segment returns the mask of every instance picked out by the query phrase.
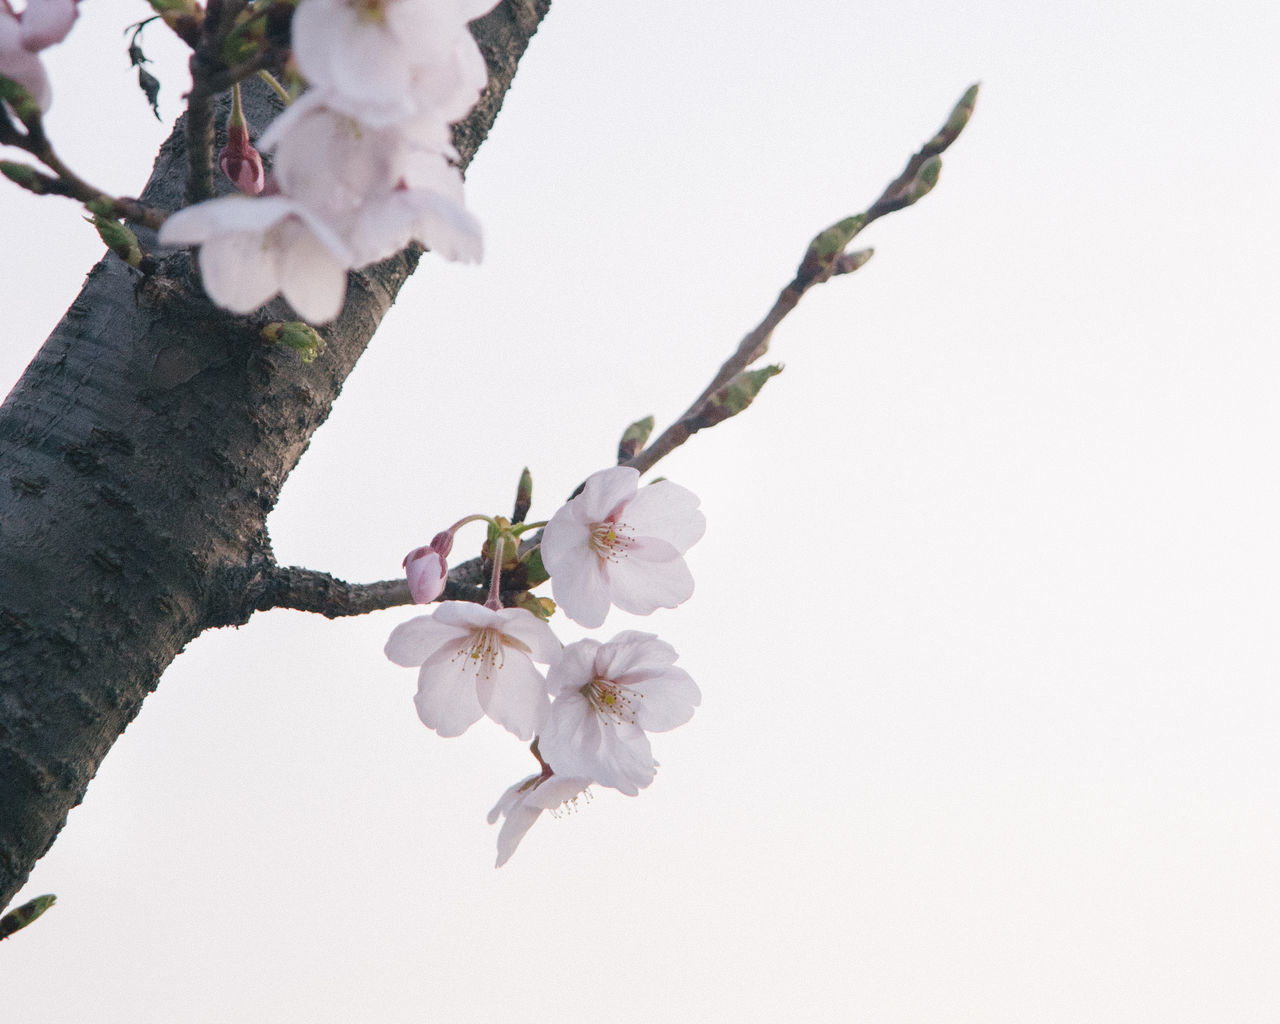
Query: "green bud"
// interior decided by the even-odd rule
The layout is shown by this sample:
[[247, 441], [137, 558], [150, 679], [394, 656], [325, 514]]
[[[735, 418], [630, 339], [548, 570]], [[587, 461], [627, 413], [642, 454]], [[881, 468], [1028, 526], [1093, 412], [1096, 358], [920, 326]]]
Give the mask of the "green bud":
[[842, 253], [836, 260], [833, 275], [852, 273], [864, 265], [871, 259], [875, 251], [873, 247], [849, 252]]
[[617, 460], [619, 464], [626, 462], [643, 449], [655, 426], [655, 418], [651, 415], [629, 425], [624, 432], [618, 445]]
[[26, 164], [10, 161], [0, 161], [0, 173], [15, 183], [37, 195], [43, 195], [48, 194], [48, 177]]
[[304, 364], [312, 362], [325, 348], [324, 339], [314, 327], [301, 321], [275, 322], [266, 325], [260, 332], [260, 338], [269, 344], [281, 344], [298, 352]]
[[113, 218], [114, 212], [114, 202], [109, 196], [99, 195], [88, 201], [85, 204], [86, 209], [92, 214], [105, 218]]
[[806, 283], [813, 280], [835, 260], [849, 243], [866, 226], [866, 214], [856, 214], [840, 221], [816, 235], [810, 243], [796, 276]]
[[512, 522], [518, 524], [524, 522], [532, 503], [532, 482], [530, 470], [525, 466], [518, 483], [513, 513]]
[[942, 152], [958, 137], [969, 121], [975, 109], [980, 83], [976, 83], [968, 89], [954, 108], [945, 124], [923, 150], [924, 154], [933, 155]]
[[544, 621], [548, 621], [556, 609], [555, 602], [549, 598], [536, 596], [526, 591], [515, 598], [512, 606], [523, 608]]
[[223, 43], [221, 54], [223, 61], [229, 66], [233, 67], [244, 62], [257, 55], [264, 42], [266, 33], [266, 19], [258, 9], [248, 8], [237, 17], [233, 27]]
[[938, 180], [942, 165], [941, 157], [934, 155], [924, 161], [914, 178], [905, 191], [906, 204], [910, 205], [916, 202], [933, 189]]
[[699, 414], [697, 428], [714, 425], [745, 410], [759, 393], [768, 379], [783, 371], [781, 365], [772, 364], [761, 368], [741, 371], [710, 397]]
[[56, 902], [56, 894], [46, 894], [37, 897], [4, 915], [0, 920], [0, 940], [32, 923]]
[[7, 104], [22, 123], [29, 128], [34, 124], [38, 124], [41, 118], [41, 111], [34, 97], [28, 89], [16, 81], [0, 74], [0, 100]]
[[143, 253], [137, 238], [132, 231], [116, 219], [95, 213], [88, 220], [93, 223], [100, 237], [110, 250], [130, 266], [137, 268], [141, 264]]
[[504, 517], [498, 516], [488, 526], [487, 538], [481, 549], [482, 557], [492, 560], [500, 557], [503, 570], [512, 570], [518, 563], [519, 538], [510, 532], [512, 523]]

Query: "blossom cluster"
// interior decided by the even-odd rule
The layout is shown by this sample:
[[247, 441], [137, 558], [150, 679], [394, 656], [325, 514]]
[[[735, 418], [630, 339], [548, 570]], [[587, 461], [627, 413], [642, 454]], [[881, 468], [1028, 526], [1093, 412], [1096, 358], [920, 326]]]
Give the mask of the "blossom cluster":
[[29, 92], [41, 112], [48, 112], [52, 98], [51, 86], [39, 56], [40, 51], [62, 41], [69, 32], [78, 15], [77, 0], [28, 0], [20, 13], [15, 11], [9, 0], [0, 0], [0, 75], [17, 83]]
[[[604, 642], [589, 638], [562, 646], [546, 621], [523, 607], [505, 608], [446, 600], [431, 614], [416, 617], [394, 628], [384, 650], [391, 662], [420, 670], [415, 704], [422, 723], [444, 737], [458, 736], [486, 715], [531, 746], [541, 770], [509, 788], [489, 815], [490, 824], [504, 818], [498, 839], [498, 867], [505, 863], [540, 813], [573, 801], [593, 783], [633, 796], [653, 781], [657, 767], [647, 734], [668, 731], [690, 720], [701, 694], [689, 673], [676, 666], [676, 650], [653, 634], [629, 629]], [[614, 466], [591, 475], [581, 491], [544, 524], [539, 548], [557, 607], [582, 626], [600, 627], [611, 605], [639, 615], [678, 605], [692, 595], [693, 581], [683, 556], [706, 528], [696, 495], [664, 480], [641, 488], [635, 469]], [[446, 531], [405, 557], [405, 570], [415, 602], [433, 602], [444, 590], [452, 531]], [[499, 549], [494, 550], [495, 572], [503, 560]]]
[[[205, 290], [216, 304], [235, 313], [249, 313], [281, 292], [301, 317], [316, 324], [330, 321], [340, 313], [346, 293], [346, 272], [380, 261], [415, 241], [451, 260], [475, 262], [483, 255], [480, 225], [464, 206], [462, 180], [449, 126], [469, 113], [487, 82], [486, 64], [466, 25], [492, 8], [496, 0], [302, 0], [292, 18], [292, 48], [296, 65], [310, 87], [273, 122], [259, 141], [263, 150], [274, 154], [274, 166], [260, 197], [232, 195], [196, 204], [170, 216], [159, 232], [162, 245], [200, 245], [200, 269]], [[233, 180], [260, 183], [244, 166], [245, 142], [233, 157]]]

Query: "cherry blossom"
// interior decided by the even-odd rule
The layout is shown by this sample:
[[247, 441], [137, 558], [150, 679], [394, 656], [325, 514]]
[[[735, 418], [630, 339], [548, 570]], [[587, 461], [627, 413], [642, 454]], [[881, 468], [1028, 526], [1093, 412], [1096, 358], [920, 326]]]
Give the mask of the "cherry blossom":
[[572, 807], [590, 784], [590, 780], [565, 777], [544, 772], [524, 779], [507, 789], [488, 815], [488, 824], [494, 824], [500, 815], [505, 819], [498, 835], [496, 867], [502, 867], [510, 858], [525, 835], [545, 810], [555, 811], [567, 804]]
[[443, 737], [459, 736], [485, 714], [524, 741], [530, 740], [544, 722], [548, 707], [546, 681], [533, 662], [546, 664], [557, 658], [561, 647], [548, 625], [529, 612], [518, 608], [495, 610], [471, 602], [451, 601], [440, 604], [432, 614], [420, 616], [395, 627], [384, 649], [389, 660], [406, 667], [421, 667], [415, 704], [422, 722]]
[[301, 204], [282, 196], [252, 198], [233, 195], [198, 204], [171, 214], [158, 233], [161, 245], [200, 245], [199, 264], [205, 291], [216, 304], [235, 313], [249, 313], [281, 292], [302, 318], [316, 324], [333, 320], [341, 310], [345, 296], [347, 268], [351, 260], [349, 249], [332, 228]]
[[292, 20], [292, 46], [300, 70], [312, 86], [328, 91], [331, 106], [372, 126], [386, 126], [419, 113], [430, 113], [444, 123], [461, 119], [473, 105], [487, 82], [486, 64], [465, 25], [494, 6], [493, 1], [427, 3], [422, 0], [309, 0], [299, 6]]
[[682, 555], [705, 531], [705, 517], [698, 509], [699, 499], [691, 492], [665, 480], [639, 488], [639, 473], [630, 467], [611, 467], [589, 476], [581, 493], [559, 509], [545, 527], [541, 542], [542, 560], [551, 577], [554, 600], [567, 615], [584, 626], [595, 628], [604, 622], [610, 603], [635, 614], [648, 614], [660, 607], [674, 607], [690, 597], [695, 585]]
[[0, 0], [0, 75], [10, 79], [27, 89], [42, 112], [47, 112], [51, 104], [52, 93], [49, 81], [38, 54], [42, 50], [62, 41], [69, 32], [78, 15], [76, 0], [29, 0], [20, 14], [15, 14], [9, 0]]
[[678, 655], [671, 646], [650, 633], [627, 630], [605, 644], [588, 638], [569, 645], [548, 672], [548, 685], [555, 699], [539, 738], [540, 756], [559, 774], [586, 778], [633, 796], [653, 780], [656, 767], [646, 733], [667, 731], [689, 721], [701, 699], [699, 689], [688, 673], [674, 665]]
[[274, 177], [281, 191], [303, 203], [338, 229], [352, 250], [353, 267], [378, 262], [416, 240], [449, 260], [475, 262], [482, 256], [481, 226], [464, 207], [462, 174], [448, 161], [453, 152], [444, 123], [418, 116], [394, 126], [372, 128], [328, 105], [329, 92], [312, 90], [297, 101], [272, 124], [261, 140], [264, 149], [275, 152]]

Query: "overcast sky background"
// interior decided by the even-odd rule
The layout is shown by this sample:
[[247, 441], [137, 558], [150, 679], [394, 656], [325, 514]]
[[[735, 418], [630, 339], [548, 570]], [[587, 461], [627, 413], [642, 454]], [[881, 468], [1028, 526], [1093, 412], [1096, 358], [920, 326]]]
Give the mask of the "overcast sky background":
[[[0, 1017], [37, 1024], [777, 1021], [836, 1022], [1268, 1022], [1280, 1015], [1280, 477], [1280, 333], [1275, 298], [1277, 9], [1273, 3], [804, 3], [557, 0], [469, 177], [468, 201], [486, 226], [488, 257], [478, 269], [425, 261], [360, 363], [270, 519], [279, 558], [364, 582], [396, 575], [403, 553], [466, 513], [506, 513], [522, 465], [532, 469], [538, 518], [610, 457], [622, 427], [650, 412], [663, 424], [679, 413], [790, 277], [811, 235], [872, 201], [973, 80], [984, 82], [977, 113], [926, 200], [870, 229], [871, 264], [810, 294], [775, 336], [772, 355], [787, 365], [746, 415], [697, 437], [659, 470], [701, 496], [709, 530], [689, 555], [698, 590], [686, 606], [639, 620], [614, 612], [600, 635], [643, 627], [672, 642], [705, 696], [691, 724], [655, 739], [659, 777], [637, 799], [602, 790], [574, 816], [540, 821], [500, 872], [485, 812], [534, 765], [523, 746], [487, 720], [453, 741], [422, 728], [411, 705], [416, 673], [385, 662], [381, 645], [410, 608], [339, 622], [283, 611], [199, 639], [179, 658], [117, 746], [20, 899], [56, 891], [57, 907], [0, 948]], [[136, 193], [162, 136], [127, 71], [122, 30], [146, 5], [94, 2], [49, 64], [56, 92], [49, 131], [70, 165], [105, 189]], [[0, 381], [15, 381], [102, 250], [72, 204], [0, 188], [4, 241]], [[171, 122], [187, 77], [159, 26], [146, 34]], [[458, 535], [456, 558], [473, 555], [482, 530]]]

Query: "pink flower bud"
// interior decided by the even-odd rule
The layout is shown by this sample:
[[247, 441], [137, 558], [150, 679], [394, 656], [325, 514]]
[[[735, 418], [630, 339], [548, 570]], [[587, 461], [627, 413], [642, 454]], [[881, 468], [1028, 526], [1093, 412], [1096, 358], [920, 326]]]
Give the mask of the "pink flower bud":
[[265, 174], [261, 155], [250, 142], [247, 126], [242, 121], [238, 124], [231, 120], [228, 124], [228, 141], [219, 154], [219, 166], [224, 175], [242, 192], [248, 195], [257, 195], [264, 190]]
[[414, 550], [406, 556], [403, 563], [411, 594], [415, 603], [431, 603], [439, 597], [444, 589], [447, 576], [447, 565], [443, 556], [429, 545]]

